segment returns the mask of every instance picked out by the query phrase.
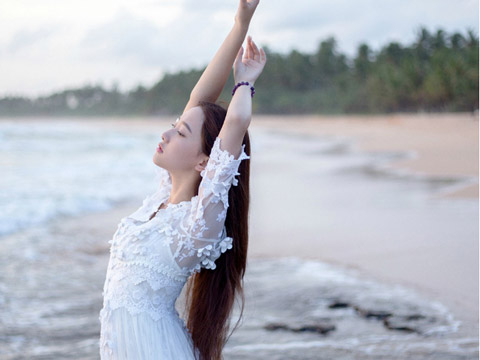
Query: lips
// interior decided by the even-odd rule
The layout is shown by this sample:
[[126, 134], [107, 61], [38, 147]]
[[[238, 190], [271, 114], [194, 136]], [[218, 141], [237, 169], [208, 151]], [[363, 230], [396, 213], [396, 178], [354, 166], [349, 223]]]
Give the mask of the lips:
[[157, 150], [157, 152], [163, 153], [163, 149], [160, 143], [159, 143], [156, 150]]

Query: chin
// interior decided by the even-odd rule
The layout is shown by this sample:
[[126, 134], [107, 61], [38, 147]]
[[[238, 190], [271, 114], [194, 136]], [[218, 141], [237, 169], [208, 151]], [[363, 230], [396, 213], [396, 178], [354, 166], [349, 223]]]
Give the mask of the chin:
[[158, 159], [156, 158], [156, 154], [154, 154], [152, 158], [152, 162], [156, 165], [161, 167], [158, 163]]
[[168, 171], [168, 170], [154, 154], [152, 161], [155, 165], [159, 167]]

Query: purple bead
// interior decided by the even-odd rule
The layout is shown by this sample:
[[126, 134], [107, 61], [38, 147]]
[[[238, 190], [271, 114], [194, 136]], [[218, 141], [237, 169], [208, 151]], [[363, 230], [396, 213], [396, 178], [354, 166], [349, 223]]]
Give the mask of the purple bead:
[[[232, 96], [233, 96], [237, 88], [241, 86], [242, 85], [250, 85], [249, 82], [245, 81], [244, 81], [237, 83], [234, 87], [232, 91]], [[250, 86], [251, 94], [252, 99], [255, 92], [255, 91], [253, 86]]]

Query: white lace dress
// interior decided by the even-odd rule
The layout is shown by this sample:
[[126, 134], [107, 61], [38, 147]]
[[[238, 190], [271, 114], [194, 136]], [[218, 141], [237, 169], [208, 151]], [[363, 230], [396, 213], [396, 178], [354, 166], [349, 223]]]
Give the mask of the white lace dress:
[[101, 326], [99, 346], [101, 359], [127, 359], [131, 360], [154, 359], [194, 359], [192, 338], [175, 307], [175, 302], [190, 275], [202, 268], [215, 269], [215, 260], [223, 253], [232, 247], [232, 238], [227, 236], [224, 224], [228, 206], [228, 193], [231, 186], [239, 184], [236, 178], [241, 160], [249, 158], [242, 147], [241, 155], [236, 159], [227, 151], [220, 148], [220, 139], [216, 137], [206, 168], [201, 173], [202, 178], [197, 195], [190, 200], [168, 205], [165, 209], [161, 209], [150, 221], [149, 218], [170, 195], [171, 181], [168, 171], [159, 167], [160, 181], [157, 191], [145, 198], [141, 207], [130, 215], [122, 219], [110, 243], [110, 256], [103, 293], [104, 299], [99, 318]]

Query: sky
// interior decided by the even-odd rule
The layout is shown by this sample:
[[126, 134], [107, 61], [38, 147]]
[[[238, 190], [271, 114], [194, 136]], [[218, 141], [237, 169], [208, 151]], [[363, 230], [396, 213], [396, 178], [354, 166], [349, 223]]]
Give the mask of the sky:
[[[130, 91], [140, 84], [148, 88], [159, 81], [165, 73], [206, 66], [233, 26], [238, 0], [63, 0], [1, 0], [0, 8], [0, 96], [43, 96], [59, 91], [90, 85], [100, 85], [110, 90], [115, 84], [120, 91]], [[333, 35], [337, 42], [337, 50], [352, 59], [360, 43], [366, 43], [375, 51], [393, 40], [407, 46], [413, 42], [421, 25], [431, 32], [441, 29], [449, 33], [456, 31], [466, 35], [469, 28], [478, 36], [479, 18], [479, 3], [473, 0], [334, 0], [260, 0], [248, 32], [259, 46], [267, 46], [273, 51], [285, 54], [294, 49], [311, 54], [316, 51], [321, 41]]]

